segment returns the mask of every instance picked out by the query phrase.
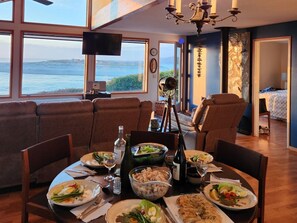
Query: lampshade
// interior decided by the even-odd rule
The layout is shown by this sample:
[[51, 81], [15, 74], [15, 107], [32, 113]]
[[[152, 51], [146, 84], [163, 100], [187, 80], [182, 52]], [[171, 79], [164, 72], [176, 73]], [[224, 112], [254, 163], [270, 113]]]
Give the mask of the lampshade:
[[284, 72], [282, 73], [281, 74], [281, 80], [283, 81], [287, 81], [287, 74], [288, 73]]

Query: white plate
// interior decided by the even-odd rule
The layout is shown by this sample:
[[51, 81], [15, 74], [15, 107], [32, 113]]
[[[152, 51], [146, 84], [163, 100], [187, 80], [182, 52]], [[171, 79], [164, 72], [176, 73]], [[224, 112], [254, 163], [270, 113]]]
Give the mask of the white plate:
[[199, 159], [207, 163], [209, 163], [213, 161], [213, 156], [210, 154], [206, 152], [197, 150], [185, 150], [185, 154], [186, 158], [189, 163], [196, 163], [191, 160], [192, 157], [197, 155]]
[[[148, 155], [153, 154], [166, 153], [168, 150], [168, 148], [164, 145], [156, 143], [148, 142], [146, 143], [142, 143], [138, 144], [132, 148], [132, 152], [135, 157], [140, 156]], [[161, 149], [160, 150], [160, 151], [153, 152], [149, 153], [140, 153], [140, 148], [145, 146], [151, 146], [157, 148]]]
[[[104, 168], [104, 167], [103, 163], [99, 164], [93, 157], [93, 152], [91, 153], [86, 154], [80, 158], [80, 161], [84, 164], [82, 165], [88, 166], [94, 168]], [[95, 151], [99, 154], [97, 155], [106, 154], [110, 154], [113, 152], [99, 151]]]
[[[139, 205], [142, 200], [143, 199], [126, 199], [128, 200], [123, 200], [113, 204], [111, 208], [109, 208], [106, 214], [105, 219], [107, 223], [115, 223], [118, 216], [122, 215], [123, 213], [127, 213], [131, 211], [131, 210]], [[165, 218], [163, 222], [167, 222], [165, 220]]]
[[[71, 207], [78, 206], [86, 203], [92, 200], [99, 194], [101, 190], [100, 186], [96, 183], [91, 181], [83, 180], [70, 180], [72, 181], [67, 181], [54, 186], [48, 191], [47, 195], [47, 199], [51, 202], [57, 205]], [[84, 186], [84, 193], [81, 197], [77, 198], [73, 198], [67, 201], [61, 202], [59, 203], [52, 200], [51, 199], [52, 195], [56, 192], [61, 190], [62, 188], [67, 186], [73, 184], [76, 183]]]
[[[246, 197], [242, 198], [240, 202], [241, 206], [228, 206], [223, 204], [218, 201], [215, 200], [210, 197], [210, 192], [214, 184], [215, 185], [219, 183], [211, 183], [204, 188], [204, 193], [207, 199], [216, 204], [226, 209], [231, 210], [241, 210], [248, 209], [254, 207], [257, 203], [257, 197], [249, 190], [248, 189], [241, 186], [241, 188], [242, 188], [247, 191], [248, 195]], [[237, 186], [239, 185], [234, 185]]]
[[[179, 208], [177, 204], [176, 203], [177, 198], [178, 200], [179, 194], [178, 196], [164, 197], [163, 198], [170, 212], [174, 218], [176, 223], [183, 223], [183, 222], [178, 213]], [[209, 203], [215, 207], [221, 217], [223, 223], [234, 223], [221, 209], [211, 203]], [[205, 198], [203, 194], [198, 194], [201, 196]]]

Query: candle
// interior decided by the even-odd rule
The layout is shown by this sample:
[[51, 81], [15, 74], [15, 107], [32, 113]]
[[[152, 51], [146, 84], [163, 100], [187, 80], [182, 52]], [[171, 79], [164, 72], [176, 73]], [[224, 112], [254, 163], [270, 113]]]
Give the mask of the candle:
[[168, 0], [168, 5], [170, 6], [174, 6], [174, 0]]
[[176, 0], [176, 14], [181, 14], [181, 0]]
[[212, 14], [216, 14], [216, 0], [212, 0], [211, 5], [212, 5], [210, 13]]
[[238, 8], [238, 0], [232, 0], [232, 9], [237, 8]]

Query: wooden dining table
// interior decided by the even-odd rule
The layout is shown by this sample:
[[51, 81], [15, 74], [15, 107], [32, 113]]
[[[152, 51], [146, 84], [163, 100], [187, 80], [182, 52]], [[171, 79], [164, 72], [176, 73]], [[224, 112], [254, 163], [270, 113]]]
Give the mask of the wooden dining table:
[[[257, 204], [256, 206], [248, 209], [242, 210], [228, 210], [224, 208], [219, 207], [230, 219], [236, 223], [247, 223], [253, 221], [257, 213]], [[49, 201], [49, 206], [53, 213], [56, 218], [57, 222], [65, 223], [69, 223], [84, 222], [81, 220], [77, 219], [75, 215], [69, 211], [74, 207], [67, 207], [56, 205]], [[216, 166], [222, 167], [222, 172], [216, 172], [215, 175], [221, 177], [240, 180], [242, 186], [248, 189], [253, 192], [252, 188], [246, 180], [231, 168], [221, 163], [213, 162]], [[174, 183], [172, 187], [168, 191], [165, 197], [183, 194], [198, 193], [197, 189], [199, 185], [194, 185], [188, 182], [180, 186]], [[113, 204], [119, 201], [127, 199], [141, 199], [136, 196], [130, 187], [126, 188], [122, 188], [122, 191], [120, 195], [116, 195], [112, 193], [112, 186], [111, 190], [103, 193], [104, 199], [110, 196], [114, 196], [111, 202]], [[51, 188], [58, 184], [67, 181], [74, 179], [64, 171], [67, 169], [71, 169], [76, 166], [80, 164], [80, 161], [77, 161], [58, 174], [51, 183], [50, 188]], [[105, 215], [91, 221], [91, 223], [105, 223]], [[161, 198], [155, 201], [155, 203], [165, 205], [165, 201]], [[107, 172], [98, 171], [98, 175], [103, 179]], [[206, 183], [209, 179], [209, 172], [206, 176]]]

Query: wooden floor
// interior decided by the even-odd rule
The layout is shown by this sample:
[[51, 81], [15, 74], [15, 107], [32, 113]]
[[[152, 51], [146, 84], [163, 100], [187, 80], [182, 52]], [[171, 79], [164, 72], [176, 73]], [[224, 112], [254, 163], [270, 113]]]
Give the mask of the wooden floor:
[[[272, 126], [270, 135], [260, 135], [260, 137], [254, 137], [238, 134], [236, 143], [258, 151], [269, 157], [267, 178], [266, 193], [265, 218], [265, 222], [270, 223], [293, 223], [297, 222], [297, 152], [294, 152], [286, 148], [286, 123], [272, 120], [271, 124]], [[0, 194], [0, 223], [20, 223], [21, 203], [20, 192], [13, 192], [11, 193]], [[45, 223], [50, 222], [31, 215], [30, 218], [30, 222], [35, 223]], [[256, 191], [257, 188], [257, 182], [248, 177], [248, 180]]]

